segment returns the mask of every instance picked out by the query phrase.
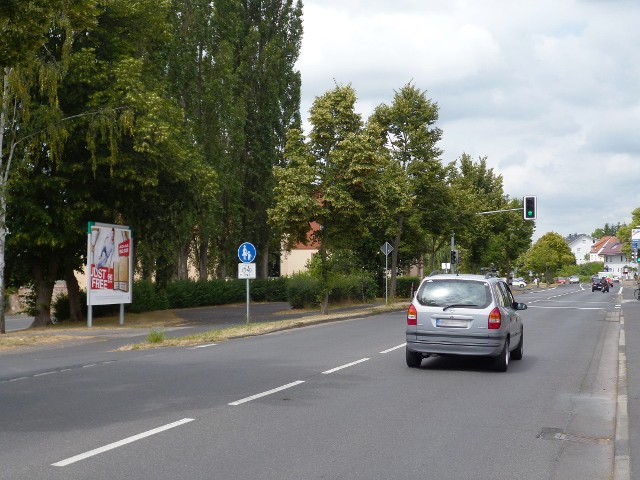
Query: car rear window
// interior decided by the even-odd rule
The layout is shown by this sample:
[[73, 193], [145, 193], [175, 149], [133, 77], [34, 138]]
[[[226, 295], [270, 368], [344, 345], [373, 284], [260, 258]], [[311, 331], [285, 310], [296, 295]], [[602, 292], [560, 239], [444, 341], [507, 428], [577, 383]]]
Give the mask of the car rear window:
[[491, 302], [491, 295], [490, 288], [487, 282], [442, 279], [438, 280], [432, 280], [428, 279], [421, 285], [416, 297], [417, 301], [422, 305], [443, 307], [452, 305], [465, 306], [472, 308], [486, 308]]

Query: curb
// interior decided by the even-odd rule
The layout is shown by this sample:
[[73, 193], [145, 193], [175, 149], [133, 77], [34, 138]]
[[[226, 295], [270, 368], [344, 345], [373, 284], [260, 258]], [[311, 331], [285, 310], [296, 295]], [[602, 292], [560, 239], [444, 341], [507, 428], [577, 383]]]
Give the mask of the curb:
[[[620, 325], [618, 347], [618, 371], [617, 392], [615, 432], [614, 449], [613, 480], [631, 480], [630, 459], [629, 426], [628, 405], [627, 373], [626, 362], [626, 338], [624, 326], [625, 322], [624, 316], [621, 311], [620, 318]], [[619, 295], [620, 300], [622, 300], [622, 293], [624, 288], [621, 284]]]

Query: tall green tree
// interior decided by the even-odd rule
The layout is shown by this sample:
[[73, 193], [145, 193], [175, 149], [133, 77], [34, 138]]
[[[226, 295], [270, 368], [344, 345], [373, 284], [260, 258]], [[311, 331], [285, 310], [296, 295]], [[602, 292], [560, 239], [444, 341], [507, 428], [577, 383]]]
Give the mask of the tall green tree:
[[[64, 128], [60, 126], [62, 119], [58, 106], [57, 84], [66, 69], [74, 29], [92, 23], [95, 15], [95, 0], [79, 0], [75, 2], [60, 0], [29, 0], [21, 1], [9, 0], [0, 4], [0, 71], [2, 76], [0, 110], [0, 333], [5, 333], [4, 311], [5, 271], [5, 257], [7, 225], [8, 186], [15, 163], [25, 158], [30, 150], [38, 151], [43, 141], [49, 146], [51, 158], [55, 158], [65, 138]], [[29, 125], [33, 96], [41, 98], [42, 109], [47, 112], [39, 117], [48, 117], [50, 121], [45, 124]], [[51, 38], [55, 38], [55, 42], [51, 43]]]
[[[483, 157], [474, 162], [469, 155], [463, 154], [457, 162], [457, 172], [452, 179], [452, 187], [460, 193], [467, 220], [465, 228], [457, 230], [456, 240], [463, 248], [465, 265], [472, 271], [493, 267], [504, 272], [511, 271], [515, 261], [529, 246], [535, 223], [531, 221], [524, 221], [522, 213], [522, 201], [509, 198], [504, 192], [502, 176], [495, 173], [493, 169], [487, 166], [487, 158]], [[487, 215], [481, 212], [492, 212]]]
[[280, 251], [280, 231], [272, 232], [268, 220], [267, 211], [274, 203], [274, 184], [273, 167], [281, 163], [287, 130], [300, 127], [300, 98], [301, 76], [295, 65], [299, 57], [302, 35], [302, 2], [298, 0], [251, 0], [245, 2], [244, 37], [239, 70], [240, 80], [245, 89], [244, 96], [246, 107], [245, 143], [243, 147], [241, 160], [243, 185], [242, 196], [242, 217], [241, 234], [244, 238], [253, 240], [260, 253], [259, 275], [266, 278], [271, 251]]
[[626, 255], [627, 259], [631, 259], [632, 237], [632, 230], [637, 229], [640, 224], [640, 208], [635, 208], [631, 213], [632, 217], [630, 225], [624, 224], [620, 226], [616, 233], [616, 237], [619, 239], [622, 244], [622, 252]]
[[442, 152], [437, 146], [437, 142], [441, 139], [442, 131], [434, 125], [438, 119], [438, 105], [428, 99], [425, 92], [421, 91], [411, 84], [407, 84], [395, 94], [391, 105], [382, 104], [376, 108], [369, 121], [379, 125], [394, 165], [388, 171], [384, 181], [388, 188], [384, 200], [393, 220], [393, 225], [387, 230], [393, 237], [391, 257], [391, 274], [390, 297], [395, 297], [398, 262], [401, 241], [407, 218], [419, 203], [423, 209], [431, 207], [424, 197], [418, 199], [418, 191], [436, 187], [430, 181], [441, 182], [436, 172], [443, 171], [439, 159]]
[[622, 225], [619, 223], [615, 225], [607, 223], [605, 223], [604, 227], [598, 228], [591, 234], [591, 236], [598, 239], [604, 236], [616, 236], [618, 231]]
[[296, 0], [219, 0], [215, 2], [196, 0], [188, 2], [173, 0], [172, 7], [174, 38], [169, 59], [169, 70], [174, 90], [193, 125], [207, 162], [215, 168], [220, 178], [219, 208], [213, 217], [201, 219], [198, 226], [200, 276], [206, 276], [205, 266], [209, 264], [208, 252], [212, 252], [218, 276], [224, 277], [232, 274], [237, 265], [236, 250], [241, 241], [254, 241], [260, 253], [260, 275], [265, 277], [271, 250], [279, 250], [279, 234], [270, 231], [266, 212], [273, 202], [273, 166], [282, 161], [286, 130], [300, 126], [300, 74], [294, 67], [299, 55], [302, 30], [302, 3]]
[[523, 260], [524, 268], [544, 275], [546, 282], [551, 282], [556, 271], [564, 266], [575, 264], [575, 258], [568, 245], [562, 236], [555, 232], [548, 232], [538, 239], [523, 255]]
[[269, 210], [270, 220], [276, 229], [285, 233], [290, 246], [298, 242], [307, 243], [307, 235], [313, 221], [320, 227], [313, 234], [319, 243], [320, 269], [320, 281], [323, 292], [322, 313], [328, 313], [328, 298], [331, 285], [328, 257], [329, 251], [352, 248], [368, 230], [369, 220], [373, 213], [371, 209], [382, 195], [383, 186], [379, 180], [388, 164], [379, 132], [364, 128], [359, 114], [355, 112], [356, 93], [350, 86], [339, 86], [317, 98], [310, 110], [311, 130], [307, 141], [298, 129], [290, 129], [286, 146], [284, 165], [274, 167], [276, 182], [274, 207]]
[[128, 224], [133, 227], [140, 273], [149, 277], [153, 274], [160, 286], [176, 275], [182, 246], [190, 243], [194, 219], [200, 210], [210, 210], [215, 189], [213, 171], [202, 163], [200, 151], [176, 102], [167, 94], [161, 46], [167, 41], [166, 2], [132, 2], [115, 0], [102, 7], [96, 26], [80, 34], [71, 55], [68, 74], [59, 83], [60, 110], [72, 117], [81, 117], [87, 111], [114, 112], [117, 105], [126, 105], [123, 127], [113, 135], [105, 135], [114, 120], [105, 115], [92, 117], [94, 121], [69, 124], [66, 146], [55, 162], [44, 143], [38, 156], [35, 151], [21, 170], [14, 187], [20, 202], [12, 212], [18, 234], [12, 237], [12, 247], [21, 254], [22, 265], [30, 265], [35, 283], [37, 313], [35, 323], [41, 326], [49, 321], [50, 293], [53, 281], [63, 274], [69, 286], [74, 284], [73, 270], [81, 270], [86, 252], [86, 226], [88, 221]]

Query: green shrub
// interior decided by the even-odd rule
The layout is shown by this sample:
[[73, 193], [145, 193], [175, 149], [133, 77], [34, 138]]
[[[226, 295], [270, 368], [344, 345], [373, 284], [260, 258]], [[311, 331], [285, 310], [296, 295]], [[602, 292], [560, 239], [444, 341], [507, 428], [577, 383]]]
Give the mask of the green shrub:
[[168, 300], [169, 308], [190, 308], [202, 306], [226, 304], [239, 302], [246, 298], [246, 288], [245, 281], [235, 280], [204, 280], [200, 281], [186, 280], [173, 281], [167, 285], [166, 290]]
[[418, 277], [396, 277], [396, 297], [409, 299], [419, 286], [421, 279]]
[[[169, 308], [166, 293], [162, 291], [156, 291], [154, 283], [149, 281], [135, 281], [133, 284], [132, 299], [132, 304], [125, 304], [125, 310], [136, 313], [158, 310], [163, 310]], [[69, 299], [66, 293], [58, 296], [52, 305], [52, 312], [59, 321], [68, 320], [70, 317], [70, 310]], [[92, 316], [96, 318], [118, 314], [120, 307], [119, 303], [114, 305], [94, 305], [92, 308]], [[80, 293], [80, 307], [86, 315], [87, 309], [87, 304], [86, 291], [82, 290]]]
[[132, 298], [132, 303], [125, 306], [125, 310], [135, 313], [139, 313], [158, 310], [164, 310], [169, 308], [169, 302], [165, 291], [157, 291], [154, 283], [147, 280], [140, 280], [133, 283]]
[[374, 279], [369, 276], [364, 274], [358, 275], [339, 275], [334, 277], [331, 282], [331, 288], [329, 297], [330, 301], [338, 303], [343, 302], [366, 302], [374, 299], [376, 295], [377, 287]]
[[252, 300], [256, 301], [277, 302], [282, 302], [287, 301], [287, 277], [279, 277], [275, 278], [261, 279], [250, 280], [250, 292]]
[[308, 273], [297, 273], [288, 279], [287, 286], [287, 298], [292, 308], [297, 309], [319, 305], [321, 292], [319, 282]]

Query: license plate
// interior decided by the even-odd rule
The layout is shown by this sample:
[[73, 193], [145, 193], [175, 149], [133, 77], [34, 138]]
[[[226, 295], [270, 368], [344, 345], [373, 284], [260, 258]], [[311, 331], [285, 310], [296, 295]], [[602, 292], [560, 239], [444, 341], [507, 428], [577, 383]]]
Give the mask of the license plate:
[[466, 328], [468, 325], [468, 321], [464, 320], [454, 319], [436, 319], [436, 327], [462, 328]]

